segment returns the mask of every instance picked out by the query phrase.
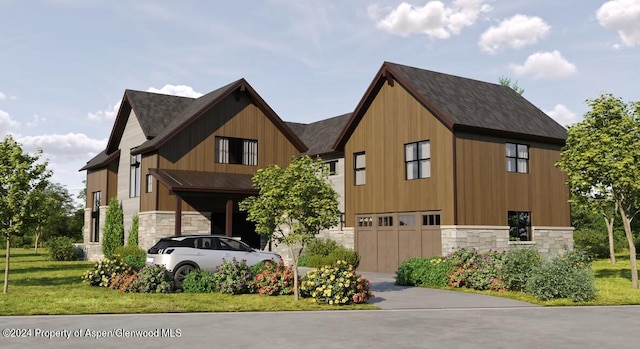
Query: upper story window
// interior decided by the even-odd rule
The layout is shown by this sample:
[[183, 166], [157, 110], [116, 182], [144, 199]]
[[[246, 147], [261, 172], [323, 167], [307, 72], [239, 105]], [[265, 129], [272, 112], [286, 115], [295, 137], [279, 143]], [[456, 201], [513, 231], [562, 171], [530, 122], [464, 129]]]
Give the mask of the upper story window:
[[337, 175], [337, 166], [338, 160], [329, 160], [331, 161], [326, 161], [326, 163], [328, 170], [330, 176]]
[[355, 185], [364, 185], [366, 181], [366, 161], [365, 152], [358, 153], [354, 153], [354, 169]]
[[140, 197], [140, 186], [141, 154], [131, 155], [130, 158], [130, 194], [129, 192], [130, 197]]
[[423, 178], [429, 178], [431, 173], [430, 168], [430, 141], [427, 140], [423, 141], [405, 144], [405, 156], [406, 178], [408, 180]]
[[506, 143], [506, 168], [507, 172], [528, 173], [529, 147], [528, 145], [511, 143]]
[[256, 166], [258, 161], [258, 144], [257, 140], [251, 140], [238, 138], [224, 137], [215, 137], [215, 162], [223, 164], [239, 164], [252, 166]]
[[147, 174], [146, 177], [146, 187], [145, 192], [147, 193], [151, 193], [153, 190], [153, 178], [151, 174]]

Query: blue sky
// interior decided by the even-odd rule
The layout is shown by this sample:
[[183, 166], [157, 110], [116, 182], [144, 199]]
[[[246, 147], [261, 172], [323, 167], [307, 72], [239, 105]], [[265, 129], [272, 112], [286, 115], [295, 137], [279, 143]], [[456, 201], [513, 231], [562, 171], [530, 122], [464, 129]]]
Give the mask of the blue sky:
[[628, 101], [639, 101], [638, 79], [640, 71], [640, 0], [443, 0], [439, 1], [355, 0], [174, 1], [154, 0], [0, 0], [0, 137], [11, 133], [29, 152], [41, 147], [54, 173], [53, 180], [66, 186], [73, 195], [80, 191], [85, 174], [77, 170], [105, 147], [124, 89], [147, 90], [195, 97], [244, 77], [285, 121], [310, 122], [353, 111], [384, 60], [431, 70], [496, 83], [501, 76], [509, 77], [525, 90], [524, 97], [565, 126], [580, 120], [587, 110], [585, 100], [609, 92]]

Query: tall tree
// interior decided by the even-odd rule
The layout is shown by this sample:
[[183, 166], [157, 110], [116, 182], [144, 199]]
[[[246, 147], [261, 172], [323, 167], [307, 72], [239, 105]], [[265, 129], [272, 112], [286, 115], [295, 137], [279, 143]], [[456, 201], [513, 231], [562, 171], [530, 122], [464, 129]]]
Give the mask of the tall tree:
[[[32, 232], [34, 236], [34, 245], [35, 251], [37, 254], [38, 242], [43, 238], [58, 236], [67, 236], [72, 238], [76, 238], [77, 232], [71, 230], [70, 224], [76, 210], [73, 204], [71, 196], [66, 188], [62, 185], [58, 183], [48, 183], [46, 187], [42, 190], [34, 193], [38, 198], [33, 203], [33, 207], [30, 207], [31, 213], [30, 217], [33, 221], [31, 225], [33, 227]], [[30, 232], [30, 230], [25, 230], [25, 232]]]
[[516, 92], [521, 95], [524, 93], [524, 89], [518, 86], [517, 81], [513, 81], [509, 78], [504, 76], [500, 76], [502, 77], [499, 77], [499, 83], [500, 85], [508, 87], [512, 89]]
[[103, 234], [102, 250], [105, 258], [112, 258], [114, 252], [117, 247], [124, 246], [124, 234], [123, 211], [119, 201], [116, 197], [110, 199], [110, 201], [107, 209]]
[[293, 259], [294, 283], [294, 299], [299, 300], [298, 279], [298, 261], [304, 246], [322, 230], [335, 226], [339, 223], [340, 212], [338, 208], [338, 195], [328, 181], [328, 168], [322, 159], [313, 159], [307, 156], [292, 159], [289, 166], [285, 168], [274, 165], [257, 171], [253, 178], [253, 186], [259, 190], [259, 195], [247, 198], [240, 203], [240, 209], [248, 212], [248, 219], [256, 224], [256, 233], [267, 235], [268, 239], [287, 246]]
[[5, 271], [3, 292], [8, 293], [8, 279], [10, 267], [10, 242], [11, 236], [27, 228], [33, 221], [30, 208], [34, 207], [38, 197], [36, 194], [44, 189], [51, 174], [47, 167], [47, 162], [40, 161], [41, 151], [37, 151], [33, 156], [23, 151], [22, 146], [9, 135], [4, 138], [0, 145], [0, 228], [5, 236], [6, 242]]
[[568, 173], [568, 181], [574, 198], [579, 198], [579, 203], [601, 210], [604, 217], [609, 217], [606, 224], [613, 226], [613, 215], [604, 211], [612, 209], [620, 214], [629, 248], [631, 266], [632, 286], [638, 289], [638, 279], [635, 244], [630, 224], [638, 212], [640, 193], [640, 103], [626, 103], [610, 94], [604, 94], [597, 98], [586, 101], [591, 108], [585, 115], [583, 121], [569, 128], [567, 142], [557, 165]]

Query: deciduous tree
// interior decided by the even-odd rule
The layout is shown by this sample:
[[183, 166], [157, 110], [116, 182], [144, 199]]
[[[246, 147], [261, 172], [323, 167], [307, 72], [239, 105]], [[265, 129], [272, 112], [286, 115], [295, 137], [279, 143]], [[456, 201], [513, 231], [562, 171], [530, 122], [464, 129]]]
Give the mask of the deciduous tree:
[[503, 76], [499, 78], [499, 81], [500, 85], [508, 87], [512, 89], [516, 92], [521, 95], [524, 93], [524, 89], [518, 86], [517, 81], [513, 81], [509, 78]]
[[638, 211], [640, 192], [640, 103], [626, 103], [610, 94], [604, 94], [597, 98], [586, 101], [591, 108], [585, 115], [583, 121], [570, 127], [565, 147], [557, 165], [568, 173], [568, 182], [575, 202], [600, 211], [607, 222], [611, 242], [612, 240], [613, 212], [620, 214], [628, 244], [631, 264], [632, 286], [638, 289], [638, 278], [634, 240], [631, 229], [631, 223]]
[[10, 267], [10, 239], [12, 235], [28, 227], [33, 221], [31, 216], [33, 212], [30, 208], [37, 204], [37, 193], [43, 190], [47, 184], [47, 179], [51, 176], [51, 172], [47, 169], [47, 162], [39, 160], [42, 152], [38, 150], [33, 156], [22, 150], [22, 146], [9, 135], [4, 138], [0, 145], [0, 228], [6, 239], [6, 249], [4, 283], [3, 292], [8, 293], [8, 279]]
[[269, 239], [288, 247], [293, 260], [295, 289], [295, 299], [298, 300], [298, 272], [297, 268], [300, 254], [305, 245], [322, 230], [335, 226], [339, 223], [340, 212], [338, 208], [338, 195], [328, 181], [328, 169], [322, 159], [313, 159], [307, 156], [292, 159], [289, 166], [284, 168], [274, 165], [257, 171], [253, 178], [253, 186], [259, 190], [259, 195], [245, 199], [240, 204], [240, 209], [248, 212], [248, 219], [256, 224], [256, 233], [267, 235]]

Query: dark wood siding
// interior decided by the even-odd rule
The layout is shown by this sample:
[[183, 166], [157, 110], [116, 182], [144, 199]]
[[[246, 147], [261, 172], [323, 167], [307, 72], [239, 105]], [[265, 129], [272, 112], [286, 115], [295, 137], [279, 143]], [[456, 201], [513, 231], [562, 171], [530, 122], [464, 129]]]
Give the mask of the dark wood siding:
[[[570, 211], [568, 201], [568, 189], [565, 184], [566, 174], [553, 166], [559, 157], [560, 146], [518, 140], [466, 134], [457, 134], [456, 147], [458, 225], [492, 225], [503, 226], [507, 224], [507, 211], [532, 211], [532, 224], [536, 226], [570, 226]], [[525, 174], [506, 172], [505, 142], [524, 144], [529, 145], [529, 172]]]
[[86, 191], [86, 207], [91, 208], [93, 207], [93, 201], [92, 192], [101, 191], [101, 206], [108, 205], [110, 198], [117, 197], [117, 173], [118, 159], [115, 159], [104, 168], [93, 170], [87, 170]]
[[147, 185], [146, 179], [149, 172], [149, 168], [158, 168], [158, 155], [154, 153], [152, 154], [148, 154], [143, 157], [141, 163], [141, 179], [140, 202], [140, 210], [141, 212], [158, 210], [157, 201], [158, 203], [159, 183], [155, 178], [152, 178], [152, 193], [146, 193]]
[[[346, 226], [354, 226], [354, 214], [385, 212], [396, 212], [438, 210], [442, 212], [442, 224], [453, 224], [454, 219], [453, 186], [453, 144], [452, 133], [402, 87], [398, 83], [393, 86], [385, 84], [378, 93], [355, 130], [345, 145], [345, 196]], [[404, 144], [429, 139], [431, 147], [431, 177], [425, 179], [405, 180]], [[366, 185], [354, 186], [353, 153], [363, 151], [366, 155]]]

